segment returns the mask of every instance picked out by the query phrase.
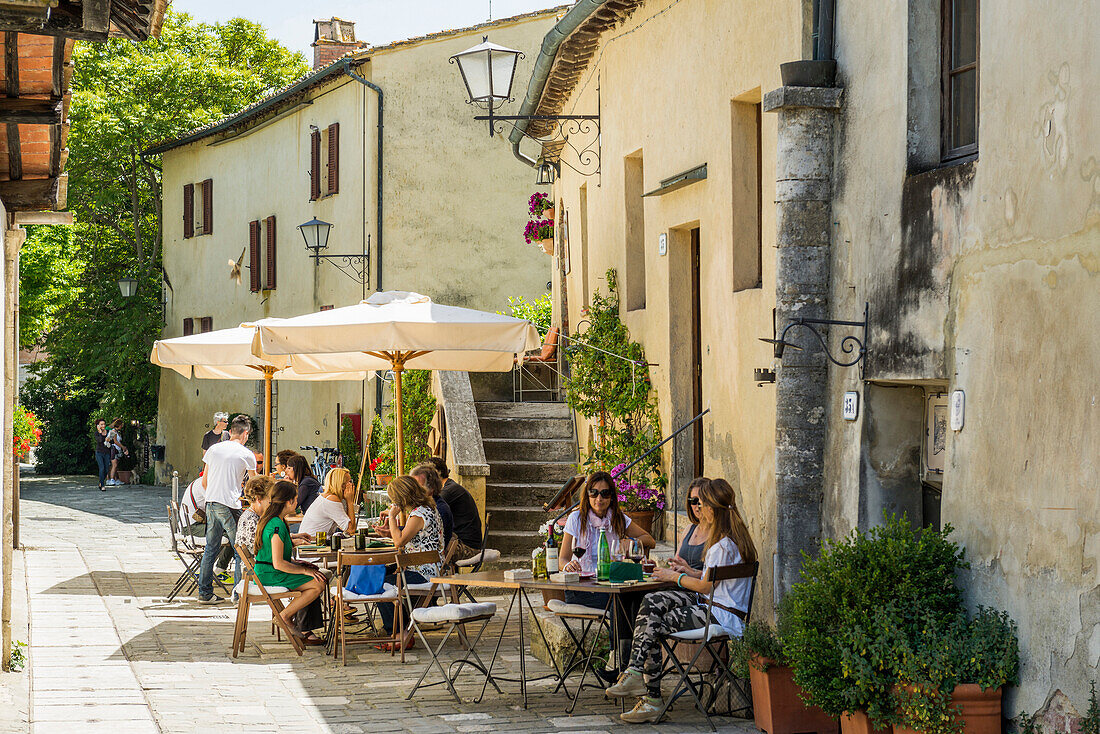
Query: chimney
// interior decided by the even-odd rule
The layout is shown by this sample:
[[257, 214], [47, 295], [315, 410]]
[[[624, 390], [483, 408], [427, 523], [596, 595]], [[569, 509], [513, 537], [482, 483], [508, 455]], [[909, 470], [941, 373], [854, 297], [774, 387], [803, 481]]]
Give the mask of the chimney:
[[312, 45], [314, 52], [313, 70], [320, 68], [349, 52], [365, 47], [367, 44], [356, 40], [354, 28], [354, 23], [333, 17], [325, 20], [314, 20], [315, 30], [315, 39]]

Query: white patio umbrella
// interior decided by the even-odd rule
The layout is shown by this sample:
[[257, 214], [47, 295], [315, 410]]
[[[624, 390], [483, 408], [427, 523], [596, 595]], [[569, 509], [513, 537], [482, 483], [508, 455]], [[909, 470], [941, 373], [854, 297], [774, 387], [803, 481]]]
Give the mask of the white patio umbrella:
[[406, 369], [473, 371], [509, 371], [517, 355], [539, 347], [541, 343], [537, 330], [527, 321], [497, 314], [433, 303], [428, 296], [404, 291], [388, 291], [375, 294], [358, 304], [286, 319], [258, 323], [252, 353], [287, 359], [299, 374], [352, 370], [393, 370], [396, 411], [396, 467], [398, 475], [404, 473], [401, 374]]
[[300, 373], [291, 366], [286, 356], [255, 355], [252, 348], [256, 330], [260, 324], [281, 321], [281, 319], [264, 319], [235, 327], [154, 342], [150, 360], [153, 364], [173, 370], [187, 378], [245, 380], [254, 380], [261, 376], [265, 381], [264, 432], [264, 460], [270, 464], [271, 448], [271, 401], [273, 380], [332, 381], [340, 380], [359, 381], [366, 379], [368, 372], [354, 371]]

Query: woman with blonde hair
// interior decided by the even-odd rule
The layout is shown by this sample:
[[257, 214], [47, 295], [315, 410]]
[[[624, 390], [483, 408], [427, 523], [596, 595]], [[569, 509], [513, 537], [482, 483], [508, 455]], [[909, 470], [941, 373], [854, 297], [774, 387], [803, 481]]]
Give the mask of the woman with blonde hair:
[[[675, 582], [679, 588], [654, 592], [646, 596], [641, 605], [635, 625], [629, 666], [614, 685], [606, 689], [606, 695], [617, 697], [641, 696], [635, 707], [622, 715], [623, 721], [630, 723], [655, 722], [663, 707], [660, 686], [662, 667], [661, 639], [681, 631], [703, 628], [709, 623], [706, 606], [699, 596], [714, 593], [713, 619], [732, 636], [741, 637], [744, 622], [740, 616], [717, 605], [747, 613], [751, 588], [751, 578], [720, 581], [715, 589], [713, 583], [690, 575], [685, 571], [660, 568], [654, 571], [655, 580]], [[714, 479], [698, 487], [699, 504], [694, 509], [699, 521], [698, 531], [706, 538], [704, 577], [707, 569], [757, 561], [756, 550], [747, 527], [737, 508], [734, 490], [725, 479]]]
[[321, 495], [306, 510], [299, 528], [300, 532], [314, 535], [318, 532], [330, 533], [338, 529], [353, 535], [356, 526], [355, 485], [348, 470], [342, 467], [333, 467], [326, 475]]

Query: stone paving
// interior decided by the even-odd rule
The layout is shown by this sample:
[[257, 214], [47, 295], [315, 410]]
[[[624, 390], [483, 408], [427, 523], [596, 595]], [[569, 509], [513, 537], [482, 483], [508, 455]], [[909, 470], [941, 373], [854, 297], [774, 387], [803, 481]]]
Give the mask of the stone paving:
[[[420, 691], [412, 702], [404, 699], [426, 660], [418, 650], [409, 653], [405, 664], [367, 646], [356, 647], [345, 668], [316, 648], [308, 648], [301, 659], [270, 635], [267, 608], [254, 607], [250, 618], [248, 647], [236, 661], [229, 655], [235, 608], [226, 603], [217, 607], [200, 606], [192, 599], [164, 600], [181, 567], [168, 546], [165, 512], [168, 488], [128, 487], [99, 492], [91, 479], [28, 477], [21, 481], [23, 557], [30, 615], [29, 643], [30, 725], [33, 734], [74, 730], [80, 734], [221, 731], [264, 732], [485, 732], [710, 731], [703, 719], [686, 701], [678, 704], [669, 720], [658, 726], [628, 726], [617, 720], [618, 706], [587, 690], [573, 717], [565, 715], [565, 699], [548, 682], [530, 686], [530, 708], [524, 709], [516, 687], [503, 683], [504, 695], [491, 692], [480, 705], [471, 701], [480, 690], [472, 673], [459, 680], [460, 705], [441, 686]], [[519, 658], [514, 635], [502, 647], [503, 675], [517, 675]], [[757, 734], [750, 721], [717, 718], [721, 731]], [[529, 676], [547, 669], [528, 657]], [[490, 631], [499, 630], [504, 605]]]

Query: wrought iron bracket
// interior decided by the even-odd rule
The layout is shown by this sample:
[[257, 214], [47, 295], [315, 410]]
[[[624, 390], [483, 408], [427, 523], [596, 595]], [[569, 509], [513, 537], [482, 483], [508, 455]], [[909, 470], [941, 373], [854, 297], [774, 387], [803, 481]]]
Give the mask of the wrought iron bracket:
[[[810, 331], [820, 343], [828, 360], [837, 366], [846, 367], [860, 365], [860, 374], [862, 378], [867, 351], [867, 336], [869, 325], [869, 303], [865, 303], [863, 321], [855, 321], [824, 319], [800, 318], [791, 321], [783, 330], [779, 339], [768, 339], [764, 338], [760, 340], [774, 345], [774, 358], [781, 360], [786, 347], [801, 350], [802, 347], [787, 340], [788, 332], [797, 327], [801, 327]], [[856, 355], [849, 359], [834, 357], [828, 346], [827, 335], [818, 330], [817, 326], [842, 326], [853, 327], [863, 330], [860, 337], [850, 334], [843, 336], [840, 345], [840, 352], [846, 355]]]
[[315, 265], [319, 267], [321, 260], [327, 260], [348, 277], [361, 284], [366, 283], [368, 258], [367, 254], [334, 255], [326, 254], [310, 254], [315, 261]]

